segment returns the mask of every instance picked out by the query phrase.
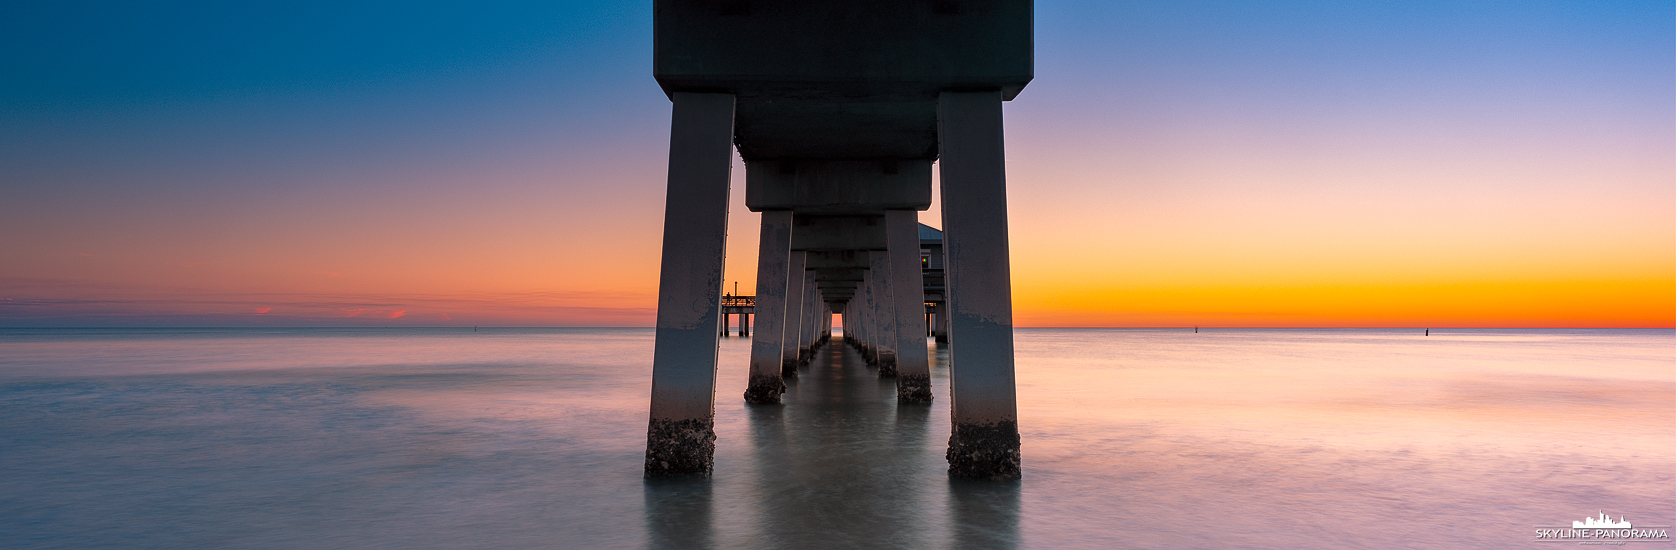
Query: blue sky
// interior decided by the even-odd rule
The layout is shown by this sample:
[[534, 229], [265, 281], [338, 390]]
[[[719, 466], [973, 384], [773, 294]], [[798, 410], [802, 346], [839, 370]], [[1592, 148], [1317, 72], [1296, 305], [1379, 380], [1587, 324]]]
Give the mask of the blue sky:
[[[158, 5], [41, 3], [10, 7], [0, 28], [0, 211], [1, 253], [0, 324], [355, 323], [334, 311], [408, 311], [414, 323], [645, 324], [653, 299], [669, 104], [651, 78], [651, 5], [647, 3], [170, 3]], [[1155, 324], [1197, 319], [1312, 324], [1425, 321], [1430, 314], [1381, 305], [1378, 287], [1448, 310], [1466, 284], [1501, 284], [1497, 299], [1436, 318], [1440, 324], [1527, 318], [1549, 323], [1653, 322], [1676, 303], [1676, 8], [1670, 3], [1039, 2], [1036, 6], [1036, 80], [1007, 109], [1017, 308], [1036, 323]], [[755, 216], [735, 204], [727, 280], [752, 285]], [[1600, 318], [1571, 305], [1533, 312], [1508, 308], [1557, 293], [1573, 301], [1616, 300]], [[1365, 300], [1365, 316], [1283, 304]], [[1096, 311], [1067, 310], [1073, 300], [1097, 305]]]

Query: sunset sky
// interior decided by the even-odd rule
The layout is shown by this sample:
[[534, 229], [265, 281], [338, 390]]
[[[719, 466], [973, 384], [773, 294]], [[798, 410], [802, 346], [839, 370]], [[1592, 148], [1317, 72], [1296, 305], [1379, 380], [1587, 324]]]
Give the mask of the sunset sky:
[[[1036, 79], [1005, 109], [1015, 316], [1018, 326], [1157, 326], [1676, 327], [1676, 4], [1669, 2], [1368, 3], [1318, 2], [1040, 2], [1036, 6]], [[0, 21], [0, 326], [650, 326], [654, 321], [670, 106], [651, 76], [651, 4], [644, 1], [581, 3], [170, 3], [166, 5], [24, 3]], [[735, 164], [727, 279], [751, 293], [758, 217], [743, 207], [743, 168]], [[921, 221], [940, 227], [936, 206]]]

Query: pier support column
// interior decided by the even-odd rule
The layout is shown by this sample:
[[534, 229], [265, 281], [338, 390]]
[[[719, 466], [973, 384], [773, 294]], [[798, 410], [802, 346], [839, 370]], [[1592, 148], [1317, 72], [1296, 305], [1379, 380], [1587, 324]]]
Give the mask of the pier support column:
[[808, 295], [804, 302], [811, 305], [811, 316], [814, 323], [811, 328], [809, 340], [810, 344], [810, 361], [812, 362], [814, 349], [821, 344], [820, 337], [822, 332], [823, 320], [822, 314], [826, 309], [826, 304], [821, 298], [815, 277], [816, 273], [807, 269], [805, 273]]
[[873, 318], [874, 305], [872, 288], [870, 284], [871, 278], [876, 275], [869, 271], [866, 276], [868, 279], [861, 282], [858, 287], [858, 292], [863, 299], [857, 316], [858, 322], [858, 329], [857, 336], [862, 348], [864, 358], [871, 365], [876, 365], [877, 360], [876, 351], [871, 342], [872, 331], [874, 327]]
[[866, 289], [865, 280], [857, 283], [854, 293], [845, 309], [844, 326], [846, 340], [859, 351], [863, 352], [863, 358], [871, 365], [871, 360], [866, 358], [865, 351], [861, 340], [863, 320], [862, 310], [866, 309]]
[[870, 366], [877, 367], [878, 362], [877, 349], [873, 342], [876, 317], [876, 302], [874, 298], [874, 288], [872, 284], [876, 279], [877, 273], [870, 270], [864, 275], [865, 279], [858, 285], [858, 297], [862, 298], [857, 316], [858, 324], [857, 338], [863, 357]]
[[[873, 304], [871, 287], [867, 285], [867, 281], [863, 281], [858, 289], [863, 299], [857, 316], [858, 324], [858, 331], [857, 336], [865, 359], [869, 365], [876, 366], [877, 362], [876, 350], [871, 343], [872, 331], [874, 327], [873, 318]], [[872, 277], [873, 273], [869, 273], [867, 277]]]
[[947, 297], [950, 311], [950, 378], [952, 401], [953, 431], [946, 456], [951, 477], [1012, 480], [1020, 477], [1020, 440], [1017, 423], [1001, 93], [997, 91], [980, 92], [943, 92], [939, 97], [938, 118]]
[[690, 475], [708, 476], [712, 470], [715, 438], [713, 414], [721, 293], [727, 221], [735, 97], [730, 94], [673, 93], [673, 107], [648, 436], [643, 475], [650, 477]]
[[[870, 272], [874, 274], [872, 280], [875, 306], [874, 315], [878, 331], [873, 340], [877, 348], [879, 371], [880, 376], [896, 376], [898, 372], [897, 351], [899, 347], [899, 335], [896, 303], [894, 298], [893, 271], [889, 254], [885, 251], [872, 251], [870, 255]], [[917, 235], [917, 224], [915, 230]]]
[[798, 362], [799, 366], [807, 365], [812, 361], [819, 324], [818, 313], [823, 306], [818, 299], [814, 272], [806, 269], [802, 271], [803, 281], [802, 318], [799, 340], [799, 351]]
[[829, 305], [823, 301], [821, 308], [820, 321], [820, 331], [817, 336], [817, 343], [820, 345], [826, 345], [830, 339], [833, 325], [832, 324], [833, 313]]
[[[868, 273], [867, 288], [867, 308], [864, 312], [864, 337], [866, 342], [869, 360], [876, 368], [879, 364], [881, 348], [878, 344], [878, 339], [880, 324], [879, 314], [880, 300], [877, 283], [881, 273], [870, 269]], [[871, 252], [869, 258], [871, 266]]]
[[925, 316], [923, 280], [918, 232], [917, 212], [913, 210], [887, 210], [885, 214], [888, 254], [890, 288], [895, 314], [896, 333], [895, 358], [899, 403], [930, 403], [932, 398], [928, 357], [925, 342]]
[[785, 378], [794, 378], [798, 376], [797, 369], [801, 356], [801, 334], [803, 330], [803, 300], [806, 293], [804, 288], [805, 278], [803, 274], [805, 270], [806, 251], [790, 252], [787, 270], [784, 275], [786, 281], [783, 334], [781, 346], [781, 375]]
[[949, 313], [949, 308], [946, 301], [937, 304], [934, 308], [934, 314], [933, 314], [935, 325], [933, 331], [934, 341], [946, 344], [948, 341]]
[[790, 247], [792, 224], [792, 212], [788, 210], [762, 211], [755, 304], [757, 323], [751, 346], [749, 383], [743, 398], [750, 404], [780, 404], [780, 395], [784, 392], [783, 349], [786, 344], [788, 313], [788, 275], [792, 262]]

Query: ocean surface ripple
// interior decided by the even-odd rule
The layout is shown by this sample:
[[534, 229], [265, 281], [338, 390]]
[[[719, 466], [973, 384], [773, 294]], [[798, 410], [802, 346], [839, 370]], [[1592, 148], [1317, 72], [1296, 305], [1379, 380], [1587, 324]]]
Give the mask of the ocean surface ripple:
[[0, 329], [0, 548], [1528, 548], [1536, 526], [1568, 525], [1600, 511], [1645, 525], [1676, 524], [1676, 332], [1668, 330], [1512, 330], [1300, 329], [1018, 329], [1016, 337], [1024, 477], [1017, 483], [951, 482], [942, 457], [949, 431], [946, 348], [934, 346], [934, 404], [898, 407], [893, 385], [840, 345], [827, 346], [790, 386], [783, 407], [743, 404], [748, 340], [724, 338], [718, 375], [716, 473], [710, 480], [648, 482], [641, 478], [653, 332], [644, 329], [466, 329]]

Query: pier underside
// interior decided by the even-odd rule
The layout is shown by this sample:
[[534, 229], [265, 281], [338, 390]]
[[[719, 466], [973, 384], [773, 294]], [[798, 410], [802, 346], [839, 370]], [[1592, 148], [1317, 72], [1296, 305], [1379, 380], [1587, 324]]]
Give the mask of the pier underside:
[[[844, 315], [844, 340], [892, 389], [899, 407], [924, 407], [935, 401], [925, 344], [928, 327], [923, 266], [942, 265], [941, 322], [949, 348], [952, 432], [947, 456], [952, 476], [985, 479], [1017, 479], [1019, 470], [1002, 109], [1032, 78], [1031, 2], [1011, 0], [911, 3], [827, 2], [699, 3], [656, 1], [654, 76], [674, 104], [647, 466], [649, 478], [691, 470], [663, 464], [710, 464], [710, 457], [654, 457], [668, 449], [707, 449], [678, 439], [667, 428], [713, 419], [717, 337], [724, 332], [721, 281], [731, 147], [745, 163], [745, 206], [761, 215], [749, 384], [742, 396], [751, 405], [773, 407], [831, 336], [832, 314]], [[935, 161], [940, 177], [944, 231], [935, 263], [922, 247], [917, 213], [930, 208]]]

